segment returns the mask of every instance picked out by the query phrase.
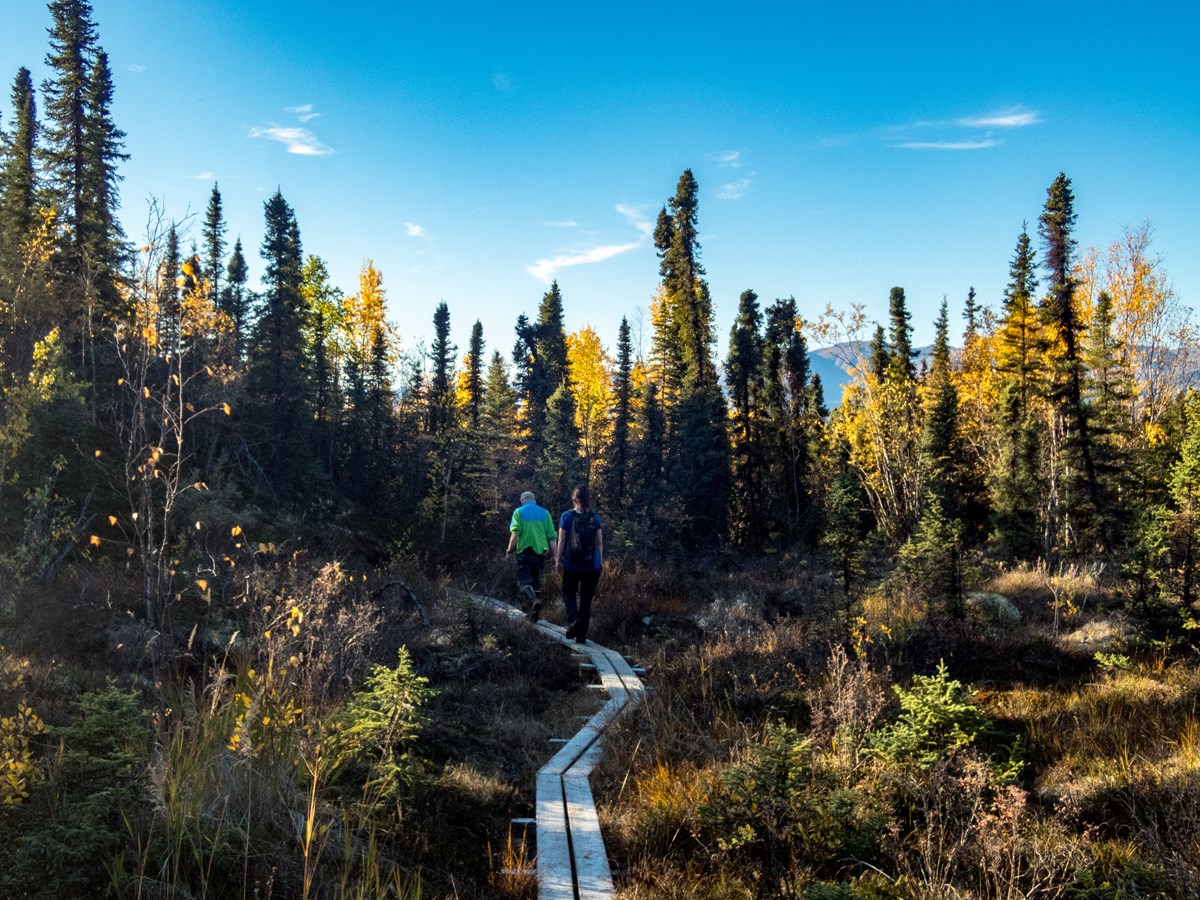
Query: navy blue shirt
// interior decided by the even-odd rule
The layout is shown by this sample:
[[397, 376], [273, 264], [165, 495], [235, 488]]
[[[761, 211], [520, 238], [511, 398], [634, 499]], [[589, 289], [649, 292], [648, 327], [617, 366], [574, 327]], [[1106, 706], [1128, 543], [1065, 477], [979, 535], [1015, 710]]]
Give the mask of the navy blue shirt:
[[559, 546], [562, 562], [565, 570], [575, 572], [588, 572], [598, 570], [602, 567], [602, 560], [599, 539], [599, 531], [604, 527], [601, 518], [594, 512], [579, 514], [594, 516], [597, 524], [597, 538], [594, 556], [593, 565], [589, 567], [580, 567], [572, 564], [569, 553], [572, 530], [576, 513], [572, 510], [568, 510], [560, 516], [559, 527], [563, 533], [563, 539]]

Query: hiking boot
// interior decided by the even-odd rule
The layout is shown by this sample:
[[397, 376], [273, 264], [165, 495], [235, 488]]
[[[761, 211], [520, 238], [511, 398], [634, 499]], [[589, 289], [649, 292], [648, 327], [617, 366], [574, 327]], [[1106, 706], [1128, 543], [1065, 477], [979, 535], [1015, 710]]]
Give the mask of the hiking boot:
[[567, 624], [565, 632], [565, 638], [570, 639], [575, 638], [577, 632], [578, 624], [575, 620]]
[[538, 601], [537, 594], [533, 586], [528, 584], [520, 586], [520, 591], [524, 594], [526, 598], [530, 603], [534, 603]]
[[541, 605], [541, 601], [536, 598], [533, 602], [529, 617], [530, 622], [536, 624], [539, 620]]

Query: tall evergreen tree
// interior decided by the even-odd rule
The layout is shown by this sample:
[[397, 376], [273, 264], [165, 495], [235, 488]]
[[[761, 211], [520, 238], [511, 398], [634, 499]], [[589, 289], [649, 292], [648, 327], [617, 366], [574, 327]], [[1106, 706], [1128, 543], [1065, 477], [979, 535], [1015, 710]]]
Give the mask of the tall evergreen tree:
[[[341, 434], [345, 401], [342, 395], [340, 337], [342, 292], [332, 285], [326, 264], [319, 256], [309, 255], [301, 271], [300, 292], [304, 309], [305, 378], [311, 402], [313, 433], [316, 454], [324, 481], [331, 483], [340, 479], [343, 472], [360, 473], [363, 466], [345, 460]], [[364, 450], [367, 430], [365, 409], [356, 409], [362, 416], [355, 421], [361, 426], [356, 446]], [[362, 353], [355, 359], [359, 376], [366, 376], [369, 355]], [[366, 404], [367, 382], [360, 379], [361, 401]]]
[[22, 67], [18, 72], [14, 81], [12, 96], [14, 123], [6, 144], [0, 176], [0, 249], [6, 266], [19, 257], [21, 244], [32, 234], [37, 214], [37, 192], [38, 188], [35, 155], [37, 143], [36, 97], [29, 69]]
[[698, 241], [698, 186], [690, 169], [686, 169], [681, 176], [674, 195], [660, 214], [654, 237], [660, 260], [660, 275], [667, 295], [672, 337], [678, 348], [675, 355], [682, 367], [681, 380], [698, 386], [715, 380], [715, 367], [712, 360], [711, 347], [713, 343], [711, 299], [700, 260], [700, 247]]
[[881, 324], [877, 324], [868, 348], [868, 354], [867, 361], [869, 370], [879, 381], [883, 381], [887, 373], [890, 359], [885, 330]]
[[668, 409], [667, 481], [671, 489], [672, 514], [667, 524], [679, 531], [677, 544], [684, 553], [712, 546], [724, 535], [729, 477], [727, 436], [725, 428], [726, 404], [717, 380], [711, 346], [713, 342], [711, 299], [700, 260], [698, 237], [698, 186], [690, 170], [685, 170], [655, 229], [665, 307], [663, 342], [675, 345], [665, 356], [680, 367], [678, 400]]
[[631, 427], [633, 380], [633, 352], [628, 320], [623, 316], [618, 330], [617, 357], [613, 380], [613, 404], [612, 427], [608, 449], [605, 455], [604, 499], [610, 514], [619, 518], [624, 516], [628, 493], [629, 468], [631, 463]]
[[538, 320], [532, 324], [523, 313], [518, 319], [516, 327], [517, 340], [513, 353], [513, 361], [517, 368], [517, 381], [521, 404], [520, 409], [522, 425], [525, 435], [525, 460], [531, 471], [536, 466], [544, 451], [547, 408], [550, 396], [569, 379], [562, 297], [556, 280], [540, 302]]
[[976, 300], [976, 292], [974, 287], [970, 285], [964, 307], [964, 346], [968, 345], [978, 337], [979, 327], [980, 310]]
[[246, 261], [239, 236], [235, 242], [226, 271], [226, 284], [219, 296], [219, 306], [230, 318], [234, 324], [235, 347], [240, 360], [249, 336], [251, 322], [250, 315], [253, 304], [253, 294], [247, 287], [249, 268]]
[[809, 380], [810, 362], [804, 336], [797, 327], [798, 311], [795, 298], [777, 299], [766, 311], [764, 365], [765, 397], [763, 406], [765, 419], [764, 456], [767, 462], [766, 491], [772, 500], [768, 527], [790, 546], [798, 541], [810, 545], [816, 540], [817, 528], [813, 498], [814, 487], [811, 482], [815, 447], [819, 440], [820, 423], [824, 415], [822, 393], [818, 378], [815, 387]]
[[299, 227], [293, 210], [278, 190], [264, 205], [266, 225], [261, 254], [266, 264], [263, 297], [248, 352], [247, 390], [252, 412], [244, 424], [251, 434], [262, 472], [266, 473], [275, 496], [286, 504], [295, 506], [310, 486], [308, 482], [312, 435], [308, 388], [305, 329], [308, 315], [301, 288], [303, 261]]
[[627, 555], [651, 553], [663, 543], [659, 527], [667, 500], [667, 491], [664, 481], [666, 446], [666, 424], [664, 412], [660, 403], [658, 386], [653, 381], [646, 381], [643, 387], [643, 394], [636, 428], [637, 438], [632, 442], [630, 452], [630, 473], [628, 481], [629, 501], [621, 549]]
[[764, 483], [765, 458], [760, 424], [763, 416], [764, 370], [764, 346], [761, 315], [756, 292], [747, 289], [740, 296], [738, 313], [730, 333], [728, 352], [725, 363], [725, 375], [730, 407], [729, 426], [730, 430], [731, 472], [729, 515], [729, 536], [733, 544], [755, 550], [760, 550], [763, 536], [763, 511], [766, 505], [766, 487]]
[[571, 492], [574, 486], [585, 479], [585, 466], [580, 450], [580, 437], [576, 422], [576, 410], [573, 395], [568, 385], [563, 382], [550, 398], [547, 404], [545, 446], [536, 471], [537, 482], [545, 498], [545, 505], [554, 512], [570, 508]]
[[177, 227], [173, 221], [168, 229], [162, 260], [162, 267], [158, 277], [158, 303], [159, 319], [157, 326], [159, 333], [159, 341], [169, 356], [177, 356], [179, 348], [181, 311], [181, 298], [179, 285], [177, 280], [181, 270], [182, 260]]
[[1005, 292], [1002, 316], [996, 339], [996, 362], [998, 381], [996, 420], [998, 425], [998, 464], [992, 470], [989, 488], [995, 538], [1017, 558], [1032, 558], [1039, 550], [1042, 538], [1039, 523], [1041, 519], [1040, 498], [1042, 494], [1041, 453], [1041, 426], [1034, 406], [1040, 396], [1041, 327], [1035, 300], [1037, 285], [1035, 256], [1027, 227], [1022, 227], [1010, 266], [1010, 280]]
[[1118, 545], [1131, 518], [1134, 492], [1122, 490], [1123, 476], [1133, 461], [1132, 408], [1135, 391], [1133, 377], [1124, 361], [1128, 356], [1121, 342], [1114, 333], [1115, 321], [1112, 296], [1103, 289], [1098, 295], [1087, 336], [1084, 354], [1085, 368], [1084, 399], [1094, 450], [1099, 493], [1102, 500], [1097, 512], [1100, 524]]
[[963, 460], [958, 418], [958, 395], [952, 377], [952, 365], [948, 334], [948, 304], [944, 299], [936, 323], [935, 339], [930, 369], [926, 378], [926, 410], [921, 441], [921, 455], [926, 497], [936, 498], [944, 515], [951, 520], [960, 518], [960, 488], [962, 480], [961, 468]]
[[907, 308], [905, 293], [903, 287], [893, 287], [890, 292], [889, 303], [890, 326], [889, 333], [890, 354], [888, 371], [892, 378], [899, 382], [912, 381], [916, 375], [916, 369], [914, 363], [917, 353], [912, 349], [910, 315]]
[[227, 227], [224, 217], [222, 197], [218, 185], [214, 183], [207, 208], [203, 228], [203, 252], [204, 274], [210, 281], [212, 294], [215, 298], [221, 297], [221, 280], [224, 268], [225, 238]]
[[484, 395], [484, 350], [483, 327], [481, 321], [476, 320], [471, 331], [465, 374], [466, 412], [468, 424], [473, 433], [478, 430]]
[[1050, 434], [1055, 443], [1049, 450], [1060, 457], [1049, 470], [1056, 475], [1050, 487], [1046, 528], [1046, 553], [1081, 550], [1094, 540], [1107, 551], [1112, 544], [1100, 512], [1103, 506], [1093, 443], [1083, 399], [1084, 370], [1079, 338], [1083, 328], [1075, 296], [1077, 284], [1073, 270], [1075, 243], [1073, 232], [1076, 218], [1071, 180], [1062, 172], [1048, 188], [1046, 203], [1038, 225], [1046, 249], [1044, 265], [1048, 273], [1048, 293], [1041, 312], [1048, 336], [1048, 356], [1051, 368], [1048, 396], [1052, 414]]
[[517, 467], [517, 436], [515, 426], [515, 413], [517, 406], [517, 395], [509, 382], [509, 371], [500, 351], [494, 351], [487, 370], [479, 428], [482, 451], [480, 488], [478, 492], [485, 518], [490, 521], [497, 521], [507, 513], [506, 504], [513, 500], [514, 473]]
[[106, 316], [111, 316], [117, 301], [117, 284], [125, 255], [124, 234], [116, 215], [119, 205], [118, 184], [122, 179], [116, 166], [129, 158], [123, 151], [125, 133], [116, 127], [112, 119], [113, 83], [107, 53], [97, 48], [89, 76], [84, 134], [86, 211], [83, 222], [86, 227], [87, 261], [93, 272], [102, 307]]
[[439, 435], [452, 425], [455, 405], [454, 388], [454, 364], [456, 348], [450, 341], [450, 314], [447, 304], [443, 301], [438, 304], [433, 318], [434, 338], [429, 354], [430, 370], [427, 405], [426, 430], [433, 435]]
[[54, 0], [49, 5], [53, 21], [50, 31], [50, 47], [46, 60], [52, 74], [43, 84], [46, 119], [46, 142], [42, 149], [49, 190], [62, 214], [72, 245], [71, 261], [77, 266], [83, 255], [83, 239], [87, 232], [88, 206], [88, 129], [90, 80], [89, 76], [96, 50], [96, 30], [92, 18], [92, 7], [86, 0]]

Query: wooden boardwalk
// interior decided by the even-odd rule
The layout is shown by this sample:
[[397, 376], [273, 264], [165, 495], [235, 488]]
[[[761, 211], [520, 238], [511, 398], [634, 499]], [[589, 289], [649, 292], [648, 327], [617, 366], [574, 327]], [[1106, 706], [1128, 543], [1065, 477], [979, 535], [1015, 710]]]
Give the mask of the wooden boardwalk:
[[[613, 880], [590, 787], [589, 775], [602, 756], [602, 738], [606, 727], [641, 698], [645, 687], [623, 655], [590, 641], [581, 645], [566, 637], [564, 627], [543, 621], [534, 626], [545, 635], [589, 657], [609, 700], [539, 771], [536, 780], [536, 841], [539, 900], [595, 900], [614, 897]], [[511, 616], [524, 619], [524, 612], [493, 598], [470, 595], [473, 600]]]

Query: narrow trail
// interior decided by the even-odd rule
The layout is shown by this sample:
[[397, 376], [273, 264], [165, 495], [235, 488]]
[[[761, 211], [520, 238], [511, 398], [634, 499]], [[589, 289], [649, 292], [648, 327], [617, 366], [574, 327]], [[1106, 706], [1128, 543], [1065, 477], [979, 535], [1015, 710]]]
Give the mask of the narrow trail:
[[[588, 777], [603, 755], [602, 737], [607, 726], [642, 699], [645, 688], [637, 674], [621, 654], [589, 640], [582, 645], [566, 637], [564, 627], [540, 620], [535, 627], [547, 637], [589, 657], [609, 698], [603, 707], [539, 770], [536, 780], [536, 841], [539, 900], [589, 900], [614, 897], [614, 884]], [[526, 619], [524, 612], [494, 598], [470, 595], [471, 599], [511, 617]]]

